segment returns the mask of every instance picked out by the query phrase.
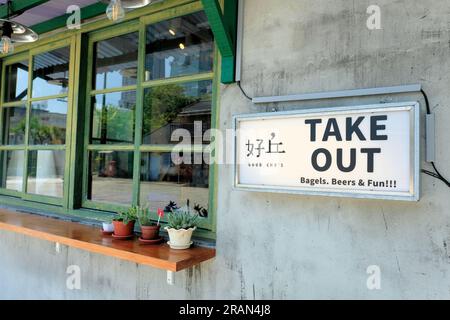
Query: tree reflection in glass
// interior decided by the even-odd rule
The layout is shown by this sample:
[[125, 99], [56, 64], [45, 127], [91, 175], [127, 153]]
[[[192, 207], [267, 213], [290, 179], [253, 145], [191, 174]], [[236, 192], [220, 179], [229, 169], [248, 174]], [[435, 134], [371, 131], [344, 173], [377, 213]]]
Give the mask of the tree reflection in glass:
[[25, 136], [26, 106], [19, 106], [17, 107], [8, 107], [3, 109], [4, 137], [5, 145], [21, 145], [25, 143]]
[[95, 100], [95, 107], [93, 111], [92, 124], [92, 133], [91, 135], [92, 143], [97, 144], [122, 144], [127, 143], [132, 144], [134, 141], [134, 133], [136, 97], [136, 91], [128, 91], [126, 92], [121, 92], [96, 95]]
[[145, 91], [144, 106], [143, 135], [143, 144], [169, 144], [176, 143], [179, 141], [172, 141], [172, 135], [176, 129], [186, 129], [194, 138], [194, 122], [202, 122], [202, 134], [207, 130], [211, 128], [211, 103], [212, 81], [208, 80], [206, 81], [190, 82], [182, 84], [171, 84], [150, 88]]
[[64, 145], [66, 138], [67, 103], [66, 99], [56, 99], [52, 100], [46, 100], [33, 103], [30, 118], [30, 144], [35, 145]]

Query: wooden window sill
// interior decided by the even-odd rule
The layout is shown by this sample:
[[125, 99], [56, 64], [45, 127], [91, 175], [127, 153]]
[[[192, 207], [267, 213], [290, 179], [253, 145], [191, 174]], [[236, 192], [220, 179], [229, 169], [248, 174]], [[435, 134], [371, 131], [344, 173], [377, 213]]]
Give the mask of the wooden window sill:
[[186, 250], [172, 250], [167, 244], [163, 244], [154, 246], [142, 245], [137, 240], [129, 241], [116, 240], [109, 236], [104, 236], [98, 228], [84, 225], [78, 223], [70, 222], [29, 214], [14, 212], [6, 210], [0, 210], [0, 229], [6, 230], [49, 241], [92, 252], [114, 257], [125, 260], [169, 271], [176, 272], [196, 265], [215, 257], [215, 249], [208, 248], [196, 247]]

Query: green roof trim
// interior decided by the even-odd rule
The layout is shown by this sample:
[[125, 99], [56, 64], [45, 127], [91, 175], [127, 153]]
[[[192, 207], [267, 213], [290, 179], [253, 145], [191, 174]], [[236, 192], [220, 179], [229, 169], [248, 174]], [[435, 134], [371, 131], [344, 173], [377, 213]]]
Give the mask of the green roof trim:
[[[66, 25], [67, 21], [71, 14], [65, 14], [63, 15], [38, 24], [31, 26], [32, 29], [39, 34], [43, 34], [50, 31], [60, 28], [64, 27]], [[105, 13], [107, 5], [103, 3], [96, 3], [91, 5], [81, 8], [81, 20], [92, 18]]]

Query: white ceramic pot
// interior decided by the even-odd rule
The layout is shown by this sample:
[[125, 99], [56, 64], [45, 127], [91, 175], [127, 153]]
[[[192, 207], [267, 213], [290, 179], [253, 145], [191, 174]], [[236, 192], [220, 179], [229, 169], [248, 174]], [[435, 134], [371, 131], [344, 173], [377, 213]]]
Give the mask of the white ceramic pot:
[[113, 232], [114, 230], [114, 225], [111, 223], [103, 223], [103, 231], [108, 232]]
[[169, 228], [167, 227], [164, 229], [168, 231], [170, 241], [168, 243], [171, 248], [174, 249], [180, 250], [187, 249], [191, 246], [193, 242], [191, 240], [193, 232], [196, 230], [196, 227], [188, 229], [182, 229], [178, 230], [173, 228]]

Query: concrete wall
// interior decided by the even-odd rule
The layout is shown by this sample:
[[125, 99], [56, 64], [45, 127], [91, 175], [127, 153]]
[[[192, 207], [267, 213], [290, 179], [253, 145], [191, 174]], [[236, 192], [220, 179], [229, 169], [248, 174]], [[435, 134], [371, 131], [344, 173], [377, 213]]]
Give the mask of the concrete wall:
[[[297, 298], [376, 298], [450, 298], [450, 189], [437, 180], [423, 175], [422, 198], [419, 203], [345, 199], [242, 192], [231, 190], [232, 166], [222, 166], [219, 171], [217, 242], [217, 258], [194, 269], [177, 274], [175, 287], [165, 283], [165, 272], [65, 247], [57, 254], [53, 244], [6, 232], [0, 232], [0, 298], [200, 298], [242, 298], [246, 299]], [[450, 177], [449, 121], [450, 117], [450, 4], [448, 0], [379, 0], [375, 3], [382, 8], [382, 30], [370, 31], [366, 28], [366, 9], [373, 1], [325, 0], [245, 0], [245, 35], [242, 85], [250, 96], [260, 96], [421, 83], [430, 97], [432, 109], [437, 114], [437, 164], [446, 176]], [[253, 105], [242, 96], [236, 86], [223, 86], [221, 97], [220, 128], [230, 128], [233, 114], [301, 108], [315, 106], [334, 106], [397, 101], [424, 100], [415, 94], [263, 106]], [[66, 267], [71, 264], [81, 265], [82, 289], [74, 292], [66, 289]], [[381, 269], [381, 290], [371, 291], [366, 288], [366, 267], [377, 264]]]

